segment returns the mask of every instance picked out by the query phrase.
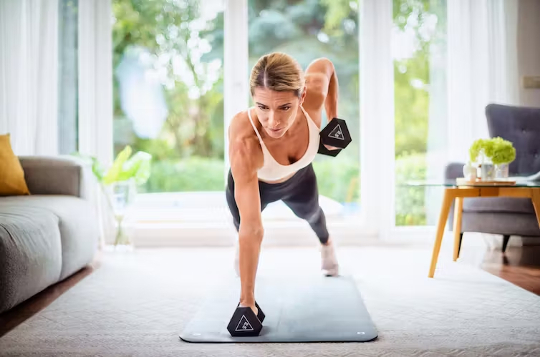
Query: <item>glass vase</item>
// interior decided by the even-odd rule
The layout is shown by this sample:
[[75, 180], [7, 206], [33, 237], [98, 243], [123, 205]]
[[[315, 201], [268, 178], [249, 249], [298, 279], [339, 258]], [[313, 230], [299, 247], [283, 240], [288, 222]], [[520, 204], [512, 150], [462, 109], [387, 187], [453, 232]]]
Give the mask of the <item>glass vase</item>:
[[481, 166], [481, 180], [486, 181], [491, 181], [495, 179], [495, 166], [491, 163], [483, 163]]
[[131, 180], [115, 182], [112, 186], [112, 203], [116, 225], [116, 231], [114, 245], [117, 250], [133, 250], [133, 243], [126, 224], [127, 212], [133, 200], [135, 187]]
[[498, 179], [507, 179], [509, 176], [509, 167], [508, 163], [501, 163], [503, 164], [499, 164], [495, 165], [495, 178]]

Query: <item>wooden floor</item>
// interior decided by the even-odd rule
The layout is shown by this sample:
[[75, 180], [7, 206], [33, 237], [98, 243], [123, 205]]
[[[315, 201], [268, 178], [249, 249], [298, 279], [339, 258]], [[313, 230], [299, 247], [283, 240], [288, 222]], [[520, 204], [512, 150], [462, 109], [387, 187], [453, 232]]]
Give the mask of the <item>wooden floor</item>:
[[[479, 266], [484, 270], [538, 295], [540, 295], [540, 246], [529, 246], [525, 247], [508, 247], [504, 254], [499, 250], [490, 251], [485, 253], [483, 261]], [[463, 258], [466, 259], [465, 255]]]
[[[479, 263], [477, 258], [472, 259], [471, 252], [463, 251], [460, 255], [460, 261], [477, 264], [486, 271], [538, 295], [540, 295], [540, 246], [529, 246], [527, 247], [508, 247], [504, 254], [499, 250], [493, 250], [482, 252], [483, 256]], [[94, 263], [90, 266], [80, 271], [64, 281], [48, 288], [10, 311], [0, 315], [0, 337], [2, 336], [50, 304], [56, 299], [91, 273], [100, 266], [101, 257], [98, 255]]]

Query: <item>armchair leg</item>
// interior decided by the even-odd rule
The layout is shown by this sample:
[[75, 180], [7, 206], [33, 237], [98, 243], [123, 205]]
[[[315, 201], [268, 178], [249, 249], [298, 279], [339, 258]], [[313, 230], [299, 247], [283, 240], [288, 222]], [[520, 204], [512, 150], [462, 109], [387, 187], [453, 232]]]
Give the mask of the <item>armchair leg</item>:
[[510, 237], [510, 235], [504, 235], [503, 237], [502, 252], [504, 253], [506, 250]]

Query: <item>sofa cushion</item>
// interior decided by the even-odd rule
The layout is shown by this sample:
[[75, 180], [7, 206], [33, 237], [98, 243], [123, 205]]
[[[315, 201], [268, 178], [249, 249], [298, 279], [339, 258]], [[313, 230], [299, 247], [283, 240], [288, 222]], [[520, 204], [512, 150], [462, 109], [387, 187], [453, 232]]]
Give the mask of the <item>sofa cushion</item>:
[[465, 198], [463, 201], [463, 212], [498, 212], [519, 213], [536, 214], [531, 199], [527, 198], [492, 197], [484, 197], [480, 198]]
[[18, 158], [14, 153], [11, 145], [10, 134], [3, 135], [0, 135], [0, 196], [21, 195], [30, 195], [25, 179], [24, 171]]
[[87, 201], [77, 197], [65, 195], [34, 195], [30, 196], [6, 197], [0, 200], [6, 204], [16, 205], [20, 207], [31, 207], [39, 209], [46, 209], [57, 217], [58, 221], [58, 226], [61, 237], [62, 267], [60, 277], [61, 280], [71, 275], [91, 262], [97, 249], [99, 232], [98, 231], [98, 221], [92, 205]]
[[5, 311], [27, 299], [59, 280], [62, 264], [62, 258], [60, 232], [58, 226], [58, 217], [49, 210], [42, 207], [29, 207], [25, 205], [14, 205], [6, 198], [0, 198], [0, 312]]

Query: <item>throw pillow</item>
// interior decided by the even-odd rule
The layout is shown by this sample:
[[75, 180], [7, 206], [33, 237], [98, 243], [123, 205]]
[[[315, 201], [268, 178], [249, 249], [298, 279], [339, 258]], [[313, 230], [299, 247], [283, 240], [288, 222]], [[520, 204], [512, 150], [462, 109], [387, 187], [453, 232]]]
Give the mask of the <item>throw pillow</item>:
[[0, 196], [30, 195], [24, 176], [24, 172], [22, 167], [18, 158], [14, 153], [11, 145], [10, 134], [0, 135]]

